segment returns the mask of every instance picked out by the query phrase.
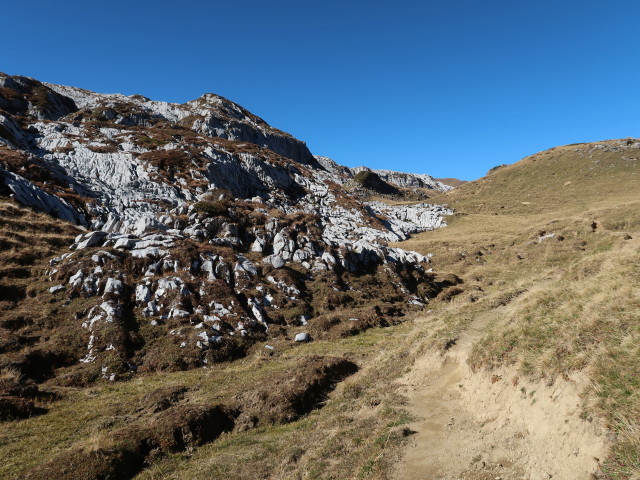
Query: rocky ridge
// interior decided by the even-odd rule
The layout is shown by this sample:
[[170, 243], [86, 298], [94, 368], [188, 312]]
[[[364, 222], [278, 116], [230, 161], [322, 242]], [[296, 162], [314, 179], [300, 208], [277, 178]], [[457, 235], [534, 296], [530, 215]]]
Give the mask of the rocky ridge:
[[397, 187], [412, 189], [424, 189], [442, 191], [450, 191], [453, 187], [442, 182], [427, 174], [420, 174], [408, 173], [386, 170], [373, 169], [363, 166], [352, 168], [340, 165], [328, 157], [316, 156], [316, 158], [321, 165], [329, 171], [341, 177], [350, 179], [354, 177], [359, 173], [364, 171], [373, 172], [379, 176], [384, 181]]
[[[101, 378], [114, 381], [140, 372], [199, 367], [240, 356], [256, 341], [280, 336], [308, 342], [316, 336], [350, 334], [371, 326], [385, 324], [408, 309], [421, 307], [440, 291], [426, 256], [387, 246], [416, 232], [441, 227], [450, 210], [438, 205], [395, 206], [358, 200], [344, 187], [356, 171], [310, 153], [306, 145], [225, 98], [210, 93], [181, 105], [150, 100], [138, 95], [99, 94], [80, 89], [38, 82], [30, 78], [0, 75], [0, 188], [20, 203], [85, 227], [68, 252], [50, 261], [48, 296], [67, 313], [56, 332], [46, 334], [49, 352], [56, 349], [61, 337], [74, 337], [74, 345], [65, 344], [65, 354], [48, 356], [54, 366], [73, 366], [62, 382], [80, 385]], [[383, 172], [385, 180], [412, 187], [447, 189], [429, 177]], [[27, 345], [2, 362], [29, 375], [27, 360], [34, 349]], [[42, 327], [35, 320], [17, 334], [27, 335]]]

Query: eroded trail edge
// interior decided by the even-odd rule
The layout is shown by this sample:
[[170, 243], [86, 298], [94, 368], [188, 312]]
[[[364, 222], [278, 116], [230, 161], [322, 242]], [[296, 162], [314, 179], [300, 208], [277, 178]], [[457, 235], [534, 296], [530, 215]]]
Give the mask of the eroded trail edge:
[[593, 418], [583, 418], [579, 395], [586, 385], [586, 377], [576, 375], [568, 380], [558, 379], [551, 386], [541, 382], [531, 382], [519, 377], [513, 369], [473, 373], [466, 362], [474, 340], [479, 337], [480, 320], [443, 355], [431, 353], [418, 358], [412, 369], [402, 380], [401, 392], [408, 400], [408, 409], [418, 420], [410, 426], [415, 431], [392, 477], [398, 480], [474, 480], [517, 479], [538, 480], [547, 479], [580, 480], [589, 478], [597, 470], [607, 451], [606, 429]]

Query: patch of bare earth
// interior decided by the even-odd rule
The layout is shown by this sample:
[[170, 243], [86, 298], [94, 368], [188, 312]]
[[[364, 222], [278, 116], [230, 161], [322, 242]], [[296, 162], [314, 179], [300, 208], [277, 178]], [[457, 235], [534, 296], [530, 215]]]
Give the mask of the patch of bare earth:
[[596, 420], [582, 416], [580, 392], [584, 390], [586, 380], [583, 375], [558, 380], [552, 385], [520, 379], [514, 369], [508, 368], [486, 372], [473, 372], [467, 363], [473, 341], [477, 339], [483, 319], [478, 319], [461, 339], [442, 355], [429, 353], [417, 359], [412, 369], [402, 380], [401, 393], [409, 400], [408, 409], [418, 420], [409, 426], [415, 432], [393, 474], [395, 480], [541, 480], [545, 479], [580, 480], [587, 479], [598, 470], [600, 461], [604, 460], [608, 446], [606, 430]]

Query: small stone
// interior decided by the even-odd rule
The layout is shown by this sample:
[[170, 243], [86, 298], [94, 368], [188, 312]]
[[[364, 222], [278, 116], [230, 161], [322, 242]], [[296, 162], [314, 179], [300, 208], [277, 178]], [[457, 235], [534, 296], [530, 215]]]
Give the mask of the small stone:
[[84, 276], [81, 270], [78, 270], [78, 272], [72, 276], [71, 276], [69, 280], [69, 284], [70, 284], [74, 287], [78, 286], [81, 283]]
[[309, 334], [305, 332], [304, 332], [296, 334], [294, 340], [296, 342], [307, 342], [311, 341], [311, 338]]
[[62, 285], [58, 285], [51, 287], [49, 290], [50, 293], [54, 294], [64, 290], [66, 288]]
[[171, 319], [172, 318], [184, 318], [189, 316], [190, 315], [188, 311], [179, 309], [172, 309], [169, 315]]
[[111, 293], [118, 295], [122, 292], [123, 286], [122, 281], [117, 279], [112, 278], [108, 278], [104, 289], [104, 294]]
[[265, 240], [261, 237], [257, 237], [255, 241], [253, 243], [251, 249], [254, 252], [262, 253], [264, 250], [265, 244], [266, 244]]
[[271, 264], [272, 264], [274, 268], [279, 269], [285, 266], [285, 260], [279, 255], [274, 255], [271, 259]]
[[136, 288], [135, 293], [136, 297], [136, 301], [142, 303], [148, 303], [151, 297], [151, 290], [145, 285], [138, 285]]

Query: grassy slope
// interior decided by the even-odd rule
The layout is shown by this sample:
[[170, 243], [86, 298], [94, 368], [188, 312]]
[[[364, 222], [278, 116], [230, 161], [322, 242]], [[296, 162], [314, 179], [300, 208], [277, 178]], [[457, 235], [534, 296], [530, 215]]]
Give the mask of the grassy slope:
[[37, 314], [33, 309], [32, 301], [27, 310], [22, 312], [22, 305], [28, 303], [28, 299], [33, 298], [44, 290], [42, 279], [48, 267], [48, 260], [58, 254], [66, 253], [70, 244], [81, 231], [75, 227], [46, 215], [22, 207], [4, 197], [0, 198], [0, 320], [5, 321], [18, 317], [24, 313], [30, 316]]
[[[443, 348], [479, 315], [491, 315], [493, 328], [476, 346], [472, 360], [477, 368], [511, 362], [530, 375], [552, 377], [572, 369], [587, 368], [596, 383], [585, 401], [585, 412], [603, 414], [622, 435], [610, 464], [622, 479], [625, 466], [637, 462], [638, 388], [639, 357], [631, 346], [638, 345], [638, 255], [640, 231], [638, 163], [622, 159], [627, 153], [591, 151], [589, 146], [558, 148], [500, 169], [487, 178], [463, 186], [437, 200], [453, 205], [459, 213], [450, 219], [450, 227], [420, 235], [401, 246], [434, 254], [434, 271], [456, 273], [465, 279], [464, 291], [448, 302], [432, 301], [427, 317], [384, 329], [369, 330], [356, 336], [301, 345], [278, 342], [273, 356], [266, 355], [263, 345], [257, 345], [245, 359], [208, 369], [159, 374], [117, 384], [101, 383], [86, 390], [43, 384], [62, 398], [43, 405], [50, 411], [45, 415], [0, 425], [0, 457], [9, 460], [0, 464], [0, 478], [15, 478], [22, 470], [45, 462], [74, 444], [91, 450], [100, 436], [123, 425], [146, 422], [143, 397], [158, 387], [181, 385], [191, 388], [185, 398], [192, 403], [228, 403], [262, 379], [288, 372], [300, 358], [313, 354], [344, 356], [361, 366], [359, 372], [343, 381], [328, 397], [325, 406], [292, 423], [227, 433], [205, 446], [161, 458], [135, 478], [146, 479], [217, 478], [234, 479], [280, 478], [298, 479], [386, 478], [407, 433], [402, 425], [409, 421], [393, 382], [410, 368], [415, 357], [428, 348]], [[541, 231], [557, 234], [538, 243]]]
[[[390, 381], [399, 375], [405, 353], [395, 351], [381, 352], [380, 346], [409, 331], [409, 324], [386, 329], [373, 329], [359, 335], [336, 340], [316, 341], [307, 345], [294, 345], [291, 341], [274, 339], [275, 353], [271, 354], [259, 343], [246, 358], [206, 369], [141, 376], [132, 381], [115, 383], [101, 382], [89, 388], [64, 387], [51, 380], [40, 385], [40, 391], [56, 394], [57, 400], [44, 397], [35, 399], [37, 406], [46, 409], [46, 414], [0, 424], [0, 478], [22, 478], [25, 471], [43, 464], [74, 447], [95, 451], [109, 433], [130, 425], [144, 425], [152, 420], [145, 397], [157, 389], [183, 386], [188, 388], [184, 401], [188, 404], [233, 404], [265, 380], [289, 376], [301, 360], [315, 354], [345, 357], [360, 365], [361, 371], [341, 383], [323, 408], [289, 424], [260, 426], [254, 429], [225, 434], [209, 445], [166, 456], [141, 473], [139, 478], [294, 478], [305, 475], [311, 478], [342, 478], [346, 472], [353, 476], [375, 474], [385, 470], [392, 457], [378, 457], [383, 450], [401, 443], [403, 438], [400, 425], [408, 421]], [[1, 351], [10, 356], [14, 344], [38, 344], [47, 338], [34, 338], [29, 329], [31, 324], [47, 318], [55, 324], [60, 316], [69, 315], [64, 306], [57, 306], [48, 290], [53, 284], [46, 280], [49, 258], [66, 253], [78, 229], [57, 220], [21, 207], [5, 198], [0, 205], [0, 289], [6, 296], [0, 300], [0, 323], [13, 326], [17, 319], [28, 318], [27, 326], [0, 329]], [[16, 372], [0, 370], [0, 379]]]
[[584, 415], [601, 415], [617, 434], [618, 441], [604, 469], [611, 478], [625, 478], [640, 474], [640, 307], [640, 150], [626, 149], [626, 141], [600, 143], [560, 147], [527, 158], [518, 163], [500, 168], [481, 180], [465, 185], [434, 201], [449, 202], [457, 211], [448, 228], [424, 234], [405, 243], [405, 248], [434, 252], [435, 270], [449, 269], [466, 279], [465, 291], [443, 312], [430, 338], [431, 344], [441, 347], [454, 338], [479, 314], [492, 314], [491, 327], [475, 346], [470, 362], [475, 369], [514, 364], [523, 374], [550, 380], [577, 370], [586, 370], [594, 385], [584, 396]]

